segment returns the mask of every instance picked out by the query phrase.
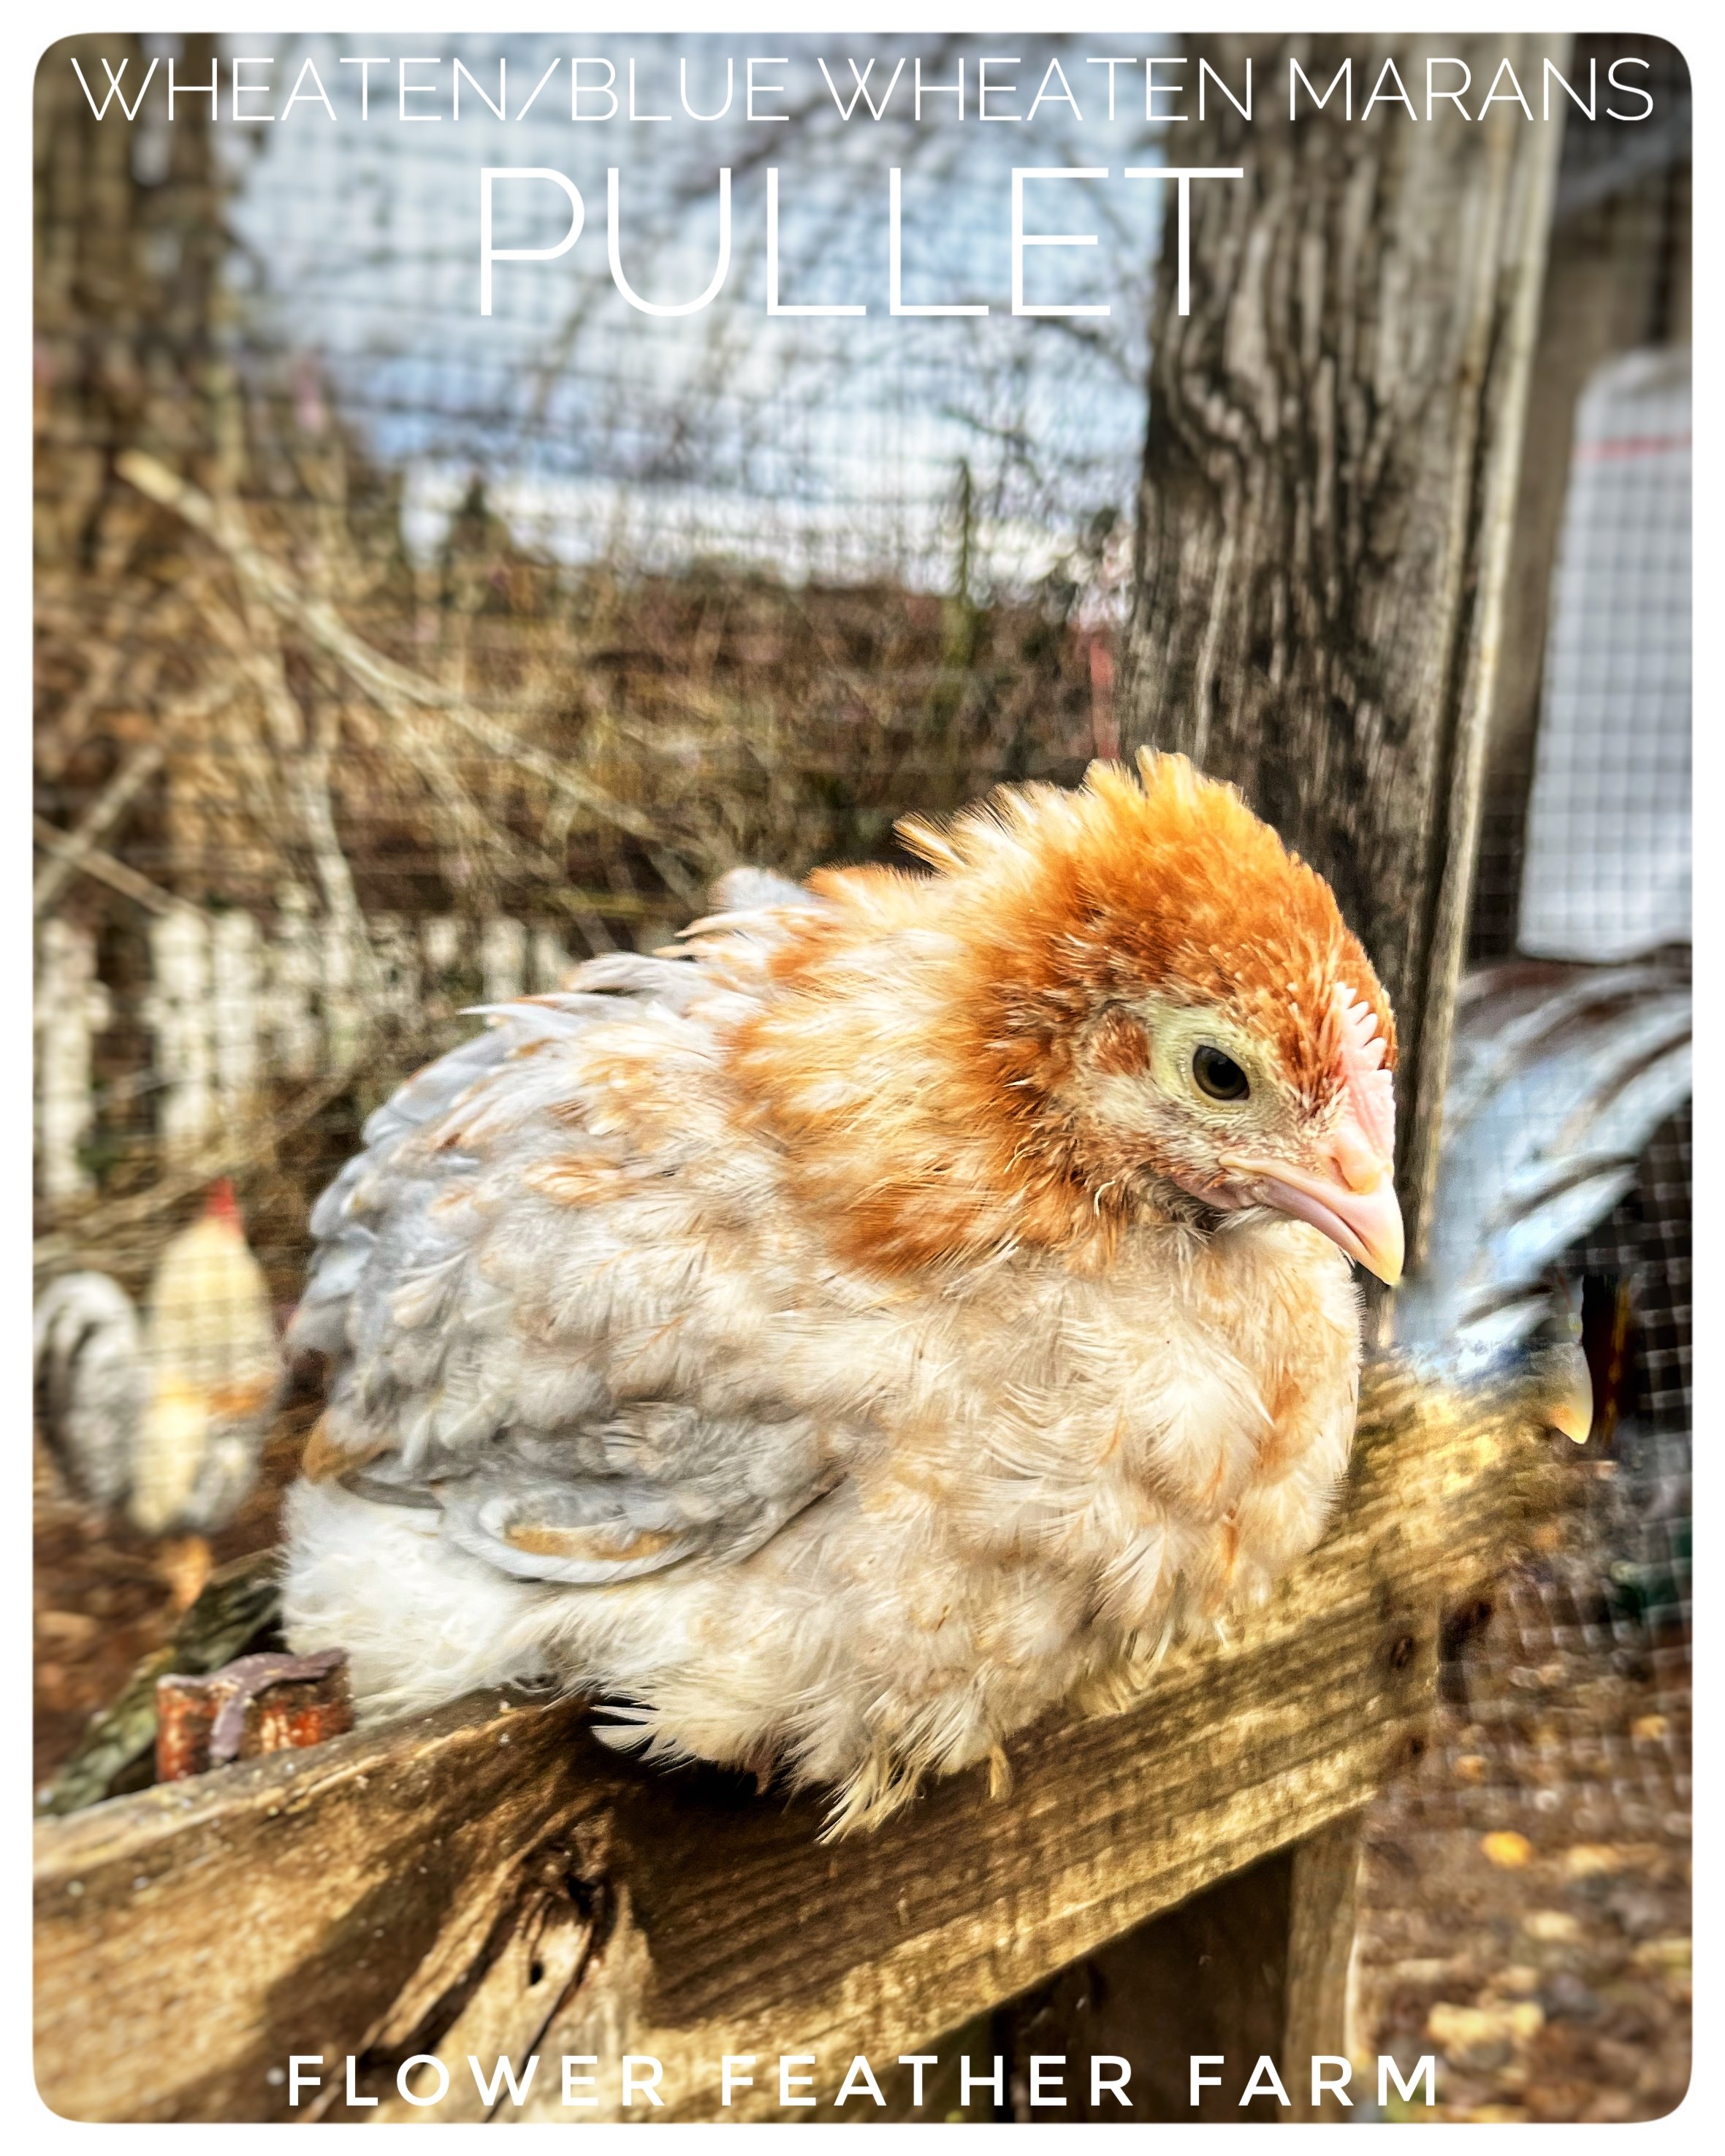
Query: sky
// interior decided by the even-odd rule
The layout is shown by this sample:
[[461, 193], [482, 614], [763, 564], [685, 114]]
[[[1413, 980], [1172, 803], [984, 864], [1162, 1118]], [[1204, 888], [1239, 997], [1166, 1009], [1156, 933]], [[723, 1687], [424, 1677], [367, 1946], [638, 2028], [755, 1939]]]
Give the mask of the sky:
[[[228, 50], [272, 54], [275, 105], [311, 59], [339, 120], [307, 97], [275, 125], [218, 131], [236, 177], [234, 275], [266, 343], [316, 367], [375, 456], [406, 471], [409, 543], [429, 549], [475, 471], [519, 531], [571, 561], [610, 552], [658, 568], [718, 552], [798, 579], [891, 576], [946, 589], [955, 574], [961, 465], [970, 472], [973, 590], [1021, 588], [1048, 569], [1098, 509], [1127, 509], [1142, 436], [1146, 340], [1163, 188], [1122, 179], [1125, 166], [1159, 162], [1170, 130], [1144, 123], [1140, 69], [1100, 69], [1094, 54], [1155, 53], [1151, 39], [447, 36], [421, 41], [429, 123], [403, 124], [396, 69], [374, 70], [371, 121], [358, 124], [352, 55], [390, 53], [390, 39], [250, 35]], [[487, 166], [562, 171], [580, 190], [586, 220], [576, 244], [557, 261], [495, 264], [491, 316], [478, 311], [480, 172]], [[1109, 315], [1030, 320], [1011, 314], [1012, 167], [1106, 168], [1108, 180], [1026, 182], [1024, 230], [1096, 235], [1094, 246], [1026, 250], [1024, 290], [1033, 304], [1107, 305]], [[607, 172], [619, 171], [620, 257], [641, 295], [691, 298], [711, 280], [717, 254], [719, 167], [732, 168], [732, 268], [712, 305], [680, 320], [637, 312], [615, 288], [607, 256]], [[495, 246], [547, 247], [567, 228], [569, 203], [555, 182], [496, 182]], [[988, 304], [987, 317], [911, 319], [888, 314], [889, 168], [902, 169], [904, 298]], [[781, 299], [867, 306], [866, 316], [769, 317], [766, 311], [767, 167], [778, 172]], [[871, 95], [906, 62], [886, 119], [842, 121], [817, 61], [846, 96], [872, 54]], [[795, 116], [781, 128], [744, 119], [746, 62], [764, 47], [786, 64], [756, 70]], [[583, 56], [583, 110], [600, 113], [604, 65], [623, 102], [615, 121], [572, 124], [568, 84], [571, 58]], [[908, 117], [916, 59], [927, 85], [967, 76], [967, 113], [929, 94], [920, 127]], [[719, 110], [730, 59], [735, 90], [728, 116], [699, 126], [679, 115], [680, 62], [696, 109]], [[997, 115], [1039, 104], [1034, 118], [978, 124], [976, 78], [987, 57]], [[627, 120], [630, 63], [638, 112], [672, 114], [660, 123]], [[451, 110], [457, 59], [465, 64], [459, 121]], [[550, 80], [524, 118], [516, 116], [553, 61]]]

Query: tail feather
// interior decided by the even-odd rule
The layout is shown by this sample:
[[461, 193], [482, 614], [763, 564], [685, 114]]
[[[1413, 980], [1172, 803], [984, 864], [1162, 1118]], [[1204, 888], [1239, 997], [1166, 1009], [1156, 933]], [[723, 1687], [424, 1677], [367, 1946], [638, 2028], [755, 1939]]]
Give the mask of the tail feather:
[[50, 1453], [80, 1497], [108, 1509], [123, 1505], [130, 1491], [132, 1450], [148, 1404], [150, 1385], [135, 1307], [116, 1282], [98, 1273], [81, 1272], [65, 1276], [49, 1286], [35, 1306], [33, 1323], [33, 1353], [39, 1427]]
[[1397, 1335], [1405, 1344], [1496, 1347], [1528, 1336], [1548, 1312], [1547, 1276], [1566, 1249], [1606, 1218], [1635, 1183], [1637, 1163], [1659, 1125], [1681, 1106], [1692, 1091], [1692, 989], [1676, 969], [1654, 963], [1597, 968], [1518, 962], [1474, 975], [1461, 997], [1452, 1076], [1445, 1098], [1442, 1153], [1427, 1265], [1397, 1298]]

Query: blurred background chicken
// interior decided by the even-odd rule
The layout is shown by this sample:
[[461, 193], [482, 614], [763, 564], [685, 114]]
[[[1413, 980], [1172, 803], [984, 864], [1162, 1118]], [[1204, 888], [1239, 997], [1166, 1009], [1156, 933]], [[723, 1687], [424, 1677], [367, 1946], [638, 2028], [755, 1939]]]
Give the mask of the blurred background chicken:
[[209, 1567], [206, 1537], [229, 1521], [251, 1488], [282, 1369], [266, 1279], [247, 1244], [231, 1184], [213, 1183], [201, 1217], [166, 1244], [140, 1314], [116, 1281], [92, 1270], [67, 1275], [48, 1287], [34, 1309], [33, 1343], [39, 1429], [53, 1458], [76, 1495], [152, 1537], [168, 1538], [163, 1558], [181, 1603], [194, 1598]]
[[1396, 1298], [1396, 1336], [1404, 1345], [1487, 1351], [1585, 1318], [1601, 1437], [1609, 1436], [1632, 1357], [1622, 1352], [1639, 1292], [1669, 1300], [1668, 1289], [1645, 1281], [1622, 1233], [1596, 1239], [1635, 1189], [1656, 1137], [1686, 1108], [1692, 1088], [1691, 863], [1690, 367], [1686, 350], [1635, 352], [1602, 367], [1581, 401], [1552, 605], [1529, 793], [1514, 879], [1488, 860], [1480, 912], [1496, 921], [1497, 963], [1480, 966], [1461, 983], [1427, 1260]]
[[1686, 965], [1672, 962], [1600, 968], [1519, 960], [1479, 971], [1463, 984], [1444, 1116], [1442, 1156], [1427, 1262], [1396, 1298], [1396, 1334], [1404, 1344], [1487, 1350], [1523, 1338], [1551, 1322], [1553, 1303], [1571, 1301], [1579, 1281], [1564, 1274], [1563, 1255], [1609, 1214], [1635, 1182], [1637, 1163], [1656, 1129], [1689, 1098], [1692, 1081], [1692, 995]]

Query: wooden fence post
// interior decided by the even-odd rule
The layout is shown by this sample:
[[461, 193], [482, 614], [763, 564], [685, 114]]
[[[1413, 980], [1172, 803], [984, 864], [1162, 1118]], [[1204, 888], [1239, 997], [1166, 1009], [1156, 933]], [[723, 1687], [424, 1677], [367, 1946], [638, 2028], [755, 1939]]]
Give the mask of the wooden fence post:
[[95, 1187], [80, 1150], [93, 1123], [92, 1054], [93, 1036], [106, 1024], [110, 1009], [108, 994], [97, 980], [95, 937], [90, 931], [51, 918], [39, 930], [35, 1019], [37, 1034], [38, 1146], [43, 1194], [56, 1204], [85, 1196]]
[[[1539, 118], [1542, 60], [1564, 61], [1565, 40], [1497, 37], [1430, 38], [1185, 40], [1190, 69], [1204, 59], [1236, 90], [1253, 61], [1252, 120], [1214, 93], [1178, 151], [1185, 165], [1244, 167], [1243, 179], [1191, 183], [1189, 314], [1178, 312], [1172, 203], [1153, 336], [1150, 416], [1140, 495], [1137, 583], [1120, 698], [1123, 742], [1183, 750], [1210, 774], [1228, 779], [1327, 878], [1373, 958], [1396, 1010], [1402, 1045], [1402, 1194], [1416, 1258], [1436, 1161], [1438, 1122], [1476, 838], [1485, 739], [1497, 674], [1521, 447], [1562, 124]], [[1471, 121], [1441, 102], [1425, 114], [1425, 63], [1441, 55], [1462, 59], [1481, 98], [1503, 58], [1533, 87], [1530, 119], [1507, 100]], [[1319, 93], [1337, 85], [1323, 111], [1290, 72], [1295, 61]]]
[[1343, 2105], [1337, 2099], [1314, 2100], [1311, 2061], [1321, 2056], [1347, 2061], [1350, 2055], [1349, 1999], [1358, 1888], [1365, 1816], [1363, 1810], [1348, 1814], [1296, 1846], [1291, 1867], [1287, 1956], [1281, 2038], [1292, 2121], [1345, 2118]]
[[198, 1156], [213, 1120], [214, 1055], [209, 968], [209, 921], [190, 908], [177, 909], [151, 922], [149, 932], [151, 984], [142, 1013], [156, 1041], [155, 1063], [163, 1081], [158, 1137], [164, 1163], [176, 1166]]
[[321, 971], [311, 898], [303, 885], [285, 884], [277, 894], [277, 927], [271, 953], [270, 998], [266, 1014], [278, 1066], [285, 1076], [301, 1081], [312, 1077], [318, 1070], [321, 1050], [321, 1032], [315, 1009]]
[[[183, 1166], [206, 1153], [216, 1132], [264, 1129], [265, 1079], [302, 1081], [355, 1064], [377, 1035], [398, 1044], [448, 1024], [473, 998], [475, 974], [486, 1003], [559, 987], [572, 964], [558, 930], [501, 916], [432, 917], [416, 927], [400, 914], [376, 912], [363, 923], [372, 961], [372, 988], [362, 994], [347, 932], [316, 911], [305, 887], [288, 883], [276, 893], [276, 921], [268, 933], [243, 909], [210, 914], [177, 903], [150, 924], [150, 983], [131, 1013], [151, 1036], [162, 1166]], [[114, 997], [97, 977], [96, 940], [90, 931], [51, 916], [38, 924], [36, 1152], [39, 1191], [49, 1203], [72, 1204], [96, 1194], [83, 1150], [97, 1122], [93, 1060], [94, 1035], [127, 1015], [128, 996]]]
[[247, 911], [238, 911], [218, 914], [210, 927], [211, 1028], [215, 1106], [221, 1119], [231, 1127], [242, 1127], [255, 1111], [260, 1071], [259, 1046], [261, 966], [260, 941], [256, 921]]
[[527, 934], [521, 923], [501, 916], [486, 921], [480, 943], [480, 963], [485, 1001], [504, 1002], [522, 993], [526, 967]]
[[[1471, 122], [1440, 104], [1435, 120], [1371, 94], [1423, 92], [1428, 57], [1460, 55], [1482, 95], [1503, 57], [1538, 90], [1546, 54], [1563, 64], [1562, 39], [1182, 40], [1190, 69], [1204, 59], [1238, 90], [1252, 63], [1252, 118], [1214, 95], [1180, 143], [1182, 165], [1243, 169], [1242, 178], [1191, 183], [1187, 313], [1179, 311], [1179, 227], [1170, 200], [1156, 311], [1134, 592], [1121, 703], [1123, 742], [1178, 749], [1229, 781], [1327, 877], [1386, 983], [1401, 1034], [1401, 1191], [1416, 1263], [1437, 1162], [1440, 1107], [1478, 835], [1486, 736], [1498, 673], [1523, 431], [1562, 128], [1506, 103]], [[1197, 1903], [1108, 1950], [1153, 1996], [1159, 1984], [1199, 2023], [1281, 2056], [1294, 2118], [1312, 2118], [1310, 2056], [1343, 2052], [1360, 1813], [1242, 1881], [1212, 1891], [1228, 1907], [1213, 1918]], [[1230, 1960], [1194, 1948], [1204, 1926], [1260, 1941], [1265, 2006]], [[1171, 2086], [1163, 2116], [1199, 2116]], [[1322, 111], [1299, 81], [1333, 95]]]

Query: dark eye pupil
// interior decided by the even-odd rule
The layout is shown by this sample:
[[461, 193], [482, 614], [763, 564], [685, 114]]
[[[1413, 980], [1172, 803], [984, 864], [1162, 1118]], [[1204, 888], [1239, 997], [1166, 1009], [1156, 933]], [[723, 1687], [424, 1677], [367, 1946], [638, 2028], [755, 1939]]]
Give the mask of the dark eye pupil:
[[1247, 1098], [1250, 1088], [1245, 1073], [1235, 1061], [1214, 1047], [1203, 1045], [1194, 1053], [1193, 1067], [1195, 1081], [1204, 1094], [1219, 1101], [1235, 1101]]

